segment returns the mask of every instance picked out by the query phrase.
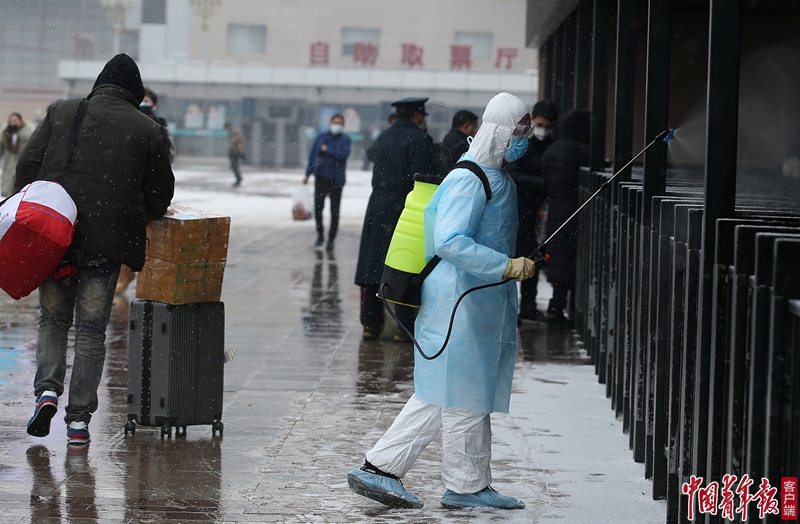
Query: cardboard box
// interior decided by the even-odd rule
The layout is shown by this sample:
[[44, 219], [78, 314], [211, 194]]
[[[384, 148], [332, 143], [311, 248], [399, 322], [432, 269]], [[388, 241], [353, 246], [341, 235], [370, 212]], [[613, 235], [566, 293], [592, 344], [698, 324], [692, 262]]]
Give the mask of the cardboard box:
[[171, 304], [183, 304], [199, 302], [216, 302], [220, 300], [225, 261], [211, 262], [172, 262], [148, 256], [142, 271], [138, 274], [136, 292], [136, 298]]
[[210, 214], [178, 204], [172, 204], [175, 213], [147, 225], [146, 262], [137, 279], [136, 298], [172, 304], [183, 304], [197, 302], [215, 302], [220, 300], [230, 229], [230, 217]]
[[198, 211], [180, 213], [150, 222], [147, 227], [147, 257], [176, 262], [186, 263], [195, 262], [220, 262], [226, 260], [230, 227], [230, 218], [225, 216], [204, 214]]

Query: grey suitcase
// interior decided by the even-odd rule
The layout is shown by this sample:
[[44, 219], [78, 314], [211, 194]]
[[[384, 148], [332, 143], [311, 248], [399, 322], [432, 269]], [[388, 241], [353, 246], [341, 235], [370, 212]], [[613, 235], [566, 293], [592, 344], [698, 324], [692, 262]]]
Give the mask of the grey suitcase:
[[176, 428], [176, 436], [186, 433], [186, 426], [208, 424], [212, 425], [212, 436], [223, 432], [222, 409], [224, 358], [224, 303], [218, 302], [175, 305], [143, 300], [133, 300], [130, 309], [128, 382], [128, 421], [125, 426], [125, 434], [134, 434], [137, 425], [160, 426], [162, 436], [171, 436], [172, 428]]

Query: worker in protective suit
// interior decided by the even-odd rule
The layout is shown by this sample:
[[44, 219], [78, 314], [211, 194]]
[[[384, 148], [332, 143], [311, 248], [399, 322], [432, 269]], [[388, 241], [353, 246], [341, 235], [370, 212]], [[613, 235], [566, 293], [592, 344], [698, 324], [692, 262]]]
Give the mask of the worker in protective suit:
[[[367, 454], [365, 464], [347, 474], [351, 490], [391, 507], [422, 508], [423, 501], [403, 487], [401, 481], [425, 447], [442, 431], [442, 479], [446, 489], [440, 503], [447, 508], [480, 507], [520, 509], [525, 503], [492, 490], [490, 412], [508, 412], [517, 344], [517, 287], [514, 281], [467, 294], [458, 308], [451, 338], [443, 354], [432, 361], [415, 354], [414, 393], [388, 430]], [[437, 255], [442, 259], [423, 283], [421, 308], [415, 325], [415, 335], [425, 354], [435, 354], [443, 345], [454, 304], [465, 291], [477, 286], [509, 279], [523, 281], [534, 274], [534, 261], [523, 257], [513, 259], [518, 224], [516, 187], [504, 165], [523, 156], [531, 133], [530, 117], [521, 99], [507, 93], [499, 93], [487, 105], [480, 128], [463, 159], [477, 163], [487, 176], [492, 194], [489, 200], [479, 177], [463, 167], [451, 171], [434, 194], [424, 212], [426, 257]]]

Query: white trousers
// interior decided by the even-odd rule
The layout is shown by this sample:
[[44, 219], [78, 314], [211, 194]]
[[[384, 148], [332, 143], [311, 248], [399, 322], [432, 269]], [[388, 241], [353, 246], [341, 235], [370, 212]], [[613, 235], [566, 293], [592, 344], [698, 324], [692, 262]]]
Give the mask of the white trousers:
[[456, 408], [446, 408], [423, 402], [412, 396], [384, 435], [366, 455], [366, 460], [381, 470], [403, 478], [421, 453], [436, 437], [440, 429], [442, 430], [442, 458], [441, 475], [445, 488], [461, 494], [476, 493], [492, 483], [490, 464], [491, 458], [491, 428], [490, 415]]

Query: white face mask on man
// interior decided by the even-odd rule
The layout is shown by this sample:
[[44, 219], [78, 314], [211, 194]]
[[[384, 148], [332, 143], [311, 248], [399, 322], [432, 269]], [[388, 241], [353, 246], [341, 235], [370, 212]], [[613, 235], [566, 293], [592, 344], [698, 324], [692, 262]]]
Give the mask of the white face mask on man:
[[544, 127], [534, 127], [533, 131], [533, 135], [536, 139], [541, 141], [546, 139], [551, 134], [550, 130]]
[[330, 132], [335, 135], [340, 135], [343, 131], [343, 125], [339, 124], [331, 124], [330, 127]]

